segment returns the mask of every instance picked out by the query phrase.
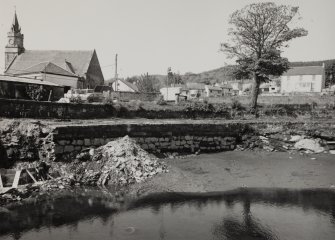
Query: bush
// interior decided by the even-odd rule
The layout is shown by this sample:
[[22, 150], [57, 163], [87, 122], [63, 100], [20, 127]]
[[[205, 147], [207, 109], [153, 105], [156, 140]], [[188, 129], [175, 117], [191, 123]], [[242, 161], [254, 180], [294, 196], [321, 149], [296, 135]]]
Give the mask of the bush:
[[136, 111], [141, 110], [143, 109], [143, 105], [144, 105], [142, 101], [138, 100], [130, 100], [129, 103], [128, 103], [125, 105], [123, 106], [125, 107], [129, 110], [134, 110]]
[[113, 99], [111, 98], [104, 98], [103, 100], [103, 104], [112, 105], [114, 104]]
[[233, 99], [231, 104], [231, 108], [235, 110], [243, 110], [244, 108], [240, 102], [236, 99]]
[[80, 96], [75, 96], [77, 97], [73, 96], [71, 97], [70, 97], [69, 101], [70, 99], [70, 103], [82, 104], [84, 102], [81, 98]]
[[318, 104], [316, 103], [318, 102], [312, 101], [311, 105], [313, 110], [315, 108], [316, 108]]
[[29, 97], [33, 100], [37, 101], [48, 100], [48, 96], [49, 94], [47, 90], [41, 85], [40, 86], [36, 85], [28, 85], [26, 88], [26, 92]]
[[161, 95], [160, 94], [157, 100], [156, 99], [156, 104], [159, 105], [167, 105], [167, 102], [165, 101], [163, 96]]
[[210, 104], [202, 102], [189, 102], [185, 104], [185, 111], [192, 112], [197, 112], [195, 111], [202, 112], [214, 112], [214, 108], [212, 104]]

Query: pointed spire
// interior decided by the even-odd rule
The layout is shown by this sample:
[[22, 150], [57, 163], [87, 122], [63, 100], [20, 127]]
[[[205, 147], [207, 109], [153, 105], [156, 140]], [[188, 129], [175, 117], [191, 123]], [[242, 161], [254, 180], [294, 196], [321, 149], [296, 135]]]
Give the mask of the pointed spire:
[[15, 11], [13, 21], [11, 28], [12, 32], [19, 33], [21, 32], [21, 27], [19, 25], [18, 18], [17, 20], [16, 8]]

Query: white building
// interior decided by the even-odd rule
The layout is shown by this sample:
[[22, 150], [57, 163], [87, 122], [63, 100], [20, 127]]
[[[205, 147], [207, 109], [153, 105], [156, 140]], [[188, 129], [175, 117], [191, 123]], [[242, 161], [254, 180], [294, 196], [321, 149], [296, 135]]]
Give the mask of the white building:
[[325, 74], [324, 65], [322, 66], [309, 66], [293, 67], [286, 72], [281, 76], [281, 93], [294, 93], [294, 92], [298, 93], [317, 92], [321, 92], [324, 87], [325, 89]]
[[116, 79], [112, 80], [110, 84], [112, 87], [114, 91], [125, 92], [138, 92], [138, 87], [135, 85], [123, 79], [119, 79], [115, 80]]
[[269, 83], [262, 83], [260, 86], [260, 93], [263, 94], [276, 94], [280, 92], [280, 87], [275, 83], [271, 82]]
[[164, 87], [160, 89], [160, 92], [163, 97], [164, 100], [167, 101], [175, 101], [178, 95], [181, 95], [183, 87]]
[[205, 85], [205, 91], [206, 97], [222, 97], [223, 95], [223, 89], [221, 87], [215, 86]]

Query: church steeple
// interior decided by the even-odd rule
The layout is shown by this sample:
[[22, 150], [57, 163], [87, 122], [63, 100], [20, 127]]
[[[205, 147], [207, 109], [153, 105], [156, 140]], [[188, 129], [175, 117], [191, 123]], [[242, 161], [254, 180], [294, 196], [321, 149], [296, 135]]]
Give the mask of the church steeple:
[[15, 11], [13, 21], [11, 28], [11, 31], [16, 33], [20, 33], [21, 31], [21, 26], [20, 28], [19, 23], [17, 18], [16, 9]]
[[7, 33], [8, 42], [5, 48], [5, 70], [17, 56], [24, 52], [24, 46], [23, 44], [24, 36], [21, 32], [21, 28], [18, 21], [17, 15], [15, 10], [13, 21], [12, 26], [11, 24], [10, 32]]

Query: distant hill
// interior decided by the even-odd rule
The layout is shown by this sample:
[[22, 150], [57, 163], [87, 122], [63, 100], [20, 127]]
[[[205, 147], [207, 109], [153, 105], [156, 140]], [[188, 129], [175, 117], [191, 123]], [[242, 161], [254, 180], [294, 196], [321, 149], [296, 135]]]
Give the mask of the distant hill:
[[[184, 83], [189, 82], [200, 83], [213, 84], [218, 82], [229, 81], [233, 80], [232, 71], [233, 66], [226, 66], [220, 68], [207, 71], [200, 73], [192, 73], [188, 72], [181, 76]], [[167, 76], [165, 75], [153, 75], [157, 80], [157, 84], [154, 84], [159, 88], [167, 85]]]

